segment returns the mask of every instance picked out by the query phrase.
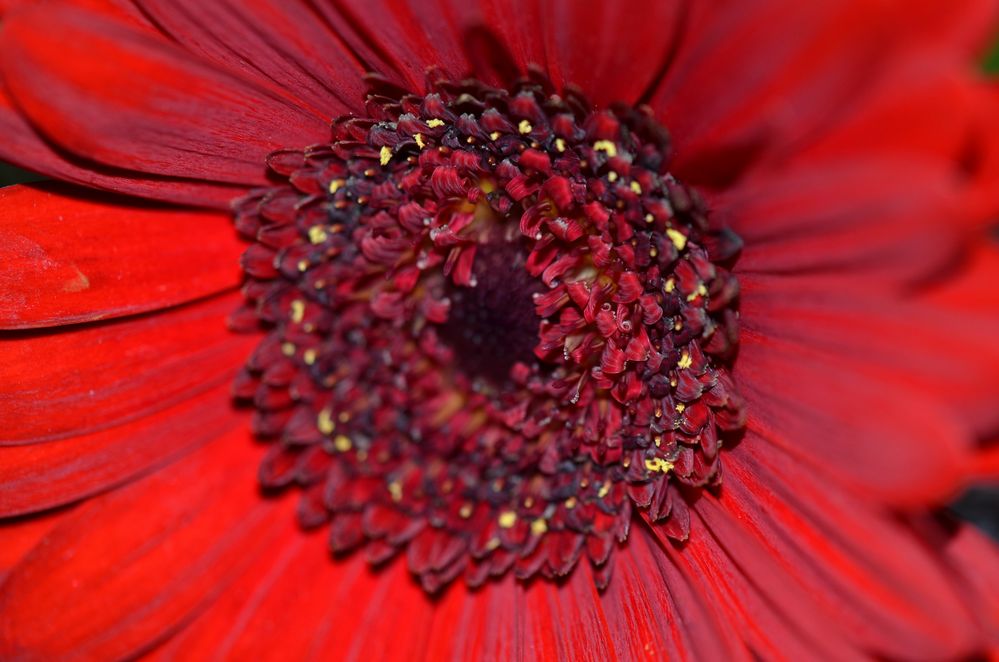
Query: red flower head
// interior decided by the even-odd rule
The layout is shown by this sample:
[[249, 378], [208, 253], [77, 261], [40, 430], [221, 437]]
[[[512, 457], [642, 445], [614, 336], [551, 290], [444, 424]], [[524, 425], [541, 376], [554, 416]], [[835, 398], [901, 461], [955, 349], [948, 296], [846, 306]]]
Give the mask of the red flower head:
[[998, 26], [999, 2], [820, 2], [467, 3], [83, 1], [15, 4], [0, 24], [2, 158], [61, 181], [1, 190], [0, 361], [0, 658], [9, 659], [231, 658], [418, 659], [951, 659], [988, 653], [999, 644], [999, 556], [990, 544], [940, 509], [970, 479], [996, 473], [993, 440], [999, 427], [999, 255], [986, 236], [999, 208], [999, 136], [995, 85], [977, 75], [973, 62]]

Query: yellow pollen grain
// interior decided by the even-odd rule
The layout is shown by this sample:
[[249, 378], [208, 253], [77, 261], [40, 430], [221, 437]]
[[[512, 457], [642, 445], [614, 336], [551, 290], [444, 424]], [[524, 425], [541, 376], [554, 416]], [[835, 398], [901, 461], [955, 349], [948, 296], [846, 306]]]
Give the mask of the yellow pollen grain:
[[683, 351], [680, 359], [677, 365], [678, 368], [682, 369], [686, 369], [692, 366], [692, 358], [688, 351]]
[[687, 302], [695, 300], [699, 296], [706, 296], [708, 292], [704, 284], [703, 283], [698, 286], [697, 290], [686, 297]]
[[331, 434], [335, 428], [335, 424], [331, 417], [331, 413], [329, 409], [324, 408], [319, 413], [317, 419], [317, 426], [321, 433], [325, 435]]
[[674, 245], [678, 250], [683, 250], [687, 243], [687, 237], [675, 229], [669, 228], [666, 233]]
[[678, 403], [675, 408], [678, 413], [682, 413], [686, 410], [686, 405], [683, 403]]
[[388, 483], [387, 487], [393, 501], [399, 503], [402, 499], [402, 488], [401, 484], [397, 481], [393, 481]]
[[329, 192], [334, 195], [346, 182], [342, 179], [335, 179], [329, 183]]
[[352, 447], [352, 443], [350, 439], [346, 436], [341, 434], [336, 436], [333, 443], [336, 450], [340, 452], [345, 452], [349, 451]]
[[503, 511], [498, 518], [498, 523], [501, 528], [508, 529], [513, 527], [517, 520], [517, 516], [515, 512], [511, 511]]
[[469, 504], [463, 504], [459, 510], [459, 516], [465, 519], [470, 518], [473, 512], [473, 507]]
[[617, 181], [619, 177], [618, 173], [612, 171], [608, 173], [608, 180], [613, 183]]
[[652, 472], [657, 472], [666, 473], [673, 469], [674, 465], [670, 462], [661, 458], [654, 458], [645, 460], [645, 465], [648, 470]]
[[293, 300], [290, 305], [291, 307], [291, 318], [293, 322], [299, 323], [304, 319], [305, 305], [302, 300]]
[[413, 137], [420, 149], [426, 148], [426, 143], [422, 134], [417, 132]]
[[666, 281], [664, 288], [665, 293], [672, 293], [675, 289], [675, 279], [671, 278]]
[[473, 144], [475, 143], [475, 139], [474, 136], [468, 136], [466, 139], [466, 143], [469, 144]]
[[544, 534], [548, 531], [548, 527], [546, 521], [543, 519], [537, 519], [532, 522], [530, 527], [532, 534], [536, 536], [540, 536]]
[[570, 497], [563, 503], [567, 509], [573, 509], [577, 505], [577, 501], [575, 497]]
[[654, 222], [655, 218], [654, 217], [651, 213], [647, 213], [644, 218], [645, 222], [650, 224]]
[[630, 188], [633, 192], [637, 194], [641, 194], [642, 190], [641, 186], [638, 182], [634, 181], [633, 180], [630, 184]]
[[281, 350], [284, 355], [289, 357], [294, 355], [296, 348], [294, 344], [289, 342], [286, 342], [281, 344]]
[[392, 150], [387, 146], [382, 146], [380, 150], [379, 155], [380, 165], [384, 166], [388, 164], [392, 157]]
[[494, 537], [489, 539], [486, 544], [487, 551], [492, 551], [500, 547], [501, 543], [499, 539]]
[[310, 242], [315, 245], [323, 242], [329, 237], [322, 227], [317, 225], [309, 228], [308, 235]]
[[600, 498], [604, 498], [610, 493], [611, 489], [611, 485], [609, 482], [603, 484], [599, 490], [598, 489], [597, 496]]
[[555, 141], [555, 146], [557, 151], [561, 153], [565, 152], [566, 148], [566, 142], [561, 138], [557, 138]]
[[498, 139], [501, 135], [499, 131], [494, 131], [489, 134], [491, 140], [494, 141]]
[[520, 121], [518, 125], [518, 130], [520, 134], [525, 135], [531, 133], [533, 127], [529, 121], [525, 119]]
[[309, 266], [309, 262], [305, 259], [301, 260], [297, 263], [297, 267], [300, 272], [303, 272], [307, 270]]
[[443, 126], [446, 123], [442, 120], [437, 118], [432, 118], [426, 122], [427, 126], [431, 128], [435, 128]]
[[603, 151], [611, 158], [616, 157], [618, 153], [616, 144], [614, 142], [607, 140], [598, 140], [593, 145], [593, 149], [596, 151]]
[[308, 365], [313, 365], [317, 358], [317, 353], [315, 349], [307, 349], [303, 354], [303, 358], [304, 362]]

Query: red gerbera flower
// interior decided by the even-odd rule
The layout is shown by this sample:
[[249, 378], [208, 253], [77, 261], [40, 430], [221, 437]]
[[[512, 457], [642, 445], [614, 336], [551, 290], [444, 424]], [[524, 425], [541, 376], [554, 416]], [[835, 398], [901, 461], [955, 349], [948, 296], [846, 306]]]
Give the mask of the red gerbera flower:
[[999, 205], [996, 91], [972, 66], [996, 24], [997, 2], [748, 2], [540, 3], [92, 1], [21, 6], [2, 17], [2, 158], [62, 181], [0, 190], [3, 438], [0, 444], [0, 655], [5, 659], [235, 658], [950, 659], [984, 653], [997, 644], [999, 556], [978, 534], [947, 519], [939, 506], [972, 478], [995, 469], [987, 441], [999, 431], [999, 255], [984, 234]]

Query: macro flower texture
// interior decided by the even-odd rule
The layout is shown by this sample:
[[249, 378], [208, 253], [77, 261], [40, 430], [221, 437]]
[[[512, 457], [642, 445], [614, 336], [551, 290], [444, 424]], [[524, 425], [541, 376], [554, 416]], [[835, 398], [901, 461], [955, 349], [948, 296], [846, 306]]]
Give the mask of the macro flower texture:
[[978, 65], [999, 32], [999, 3], [989, 0], [470, 0], [9, 0], [0, 4], [0, 159], [45, 178], [0, 190], [0, 660], [973, 660], [999, 655], [999, 549], [945, 508], [967, 486], [999, 477], [999, 90]]

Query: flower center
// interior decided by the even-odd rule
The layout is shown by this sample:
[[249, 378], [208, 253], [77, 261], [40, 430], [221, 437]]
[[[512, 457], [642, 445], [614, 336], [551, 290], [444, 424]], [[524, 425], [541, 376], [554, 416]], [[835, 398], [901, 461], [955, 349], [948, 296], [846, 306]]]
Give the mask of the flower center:
[[688, 499], [719, 482], [719, 448], [744, 422], [743, 405], [728, 373], [737, 340], [737, 282], [728, 270], [739, 249], [736, 236], [710, 227], [698, 197], [667, 173], [668, 135], [646, 110], [621, 107], [596, 112], [574, 92], [555, 96], [544, 82], [524, 81], [507, 90], [431, 77], [426, 96], [409, 95], [383, 85], [368, 97], [369, 117], [337, 119], [330, 144], [272, 154], [267, 163], [285, 183], [252, 194], [236, 203], [237, 227], [257, 242], [244, 255], [247, 308], [269, 331], [238, 380], [236, 394], [254, 402], [256, 433], [274, 442], [259, 472], [264, 486], [276, 490], [294, 482], [302, 491], [299, 518], [307, 528], [328, 523], [334, 553], [363, 547], [374, 564], [402, 553], [427, 590], [435, 591], [462, 574], [472, 587], [511, 571], [521, 578], [565, 576], [585, 556], [601, 589], [610, 580], [612, 551], [625, 542], [634, 512], [680, 542], [689, 536]]
[[440, 328], [442, 339], [456, 352], [455, 362], [466, 375], [481, 377], [498, 386], [505, 384], [515, 363], [529, 364], [535, 360], [534, 349], [538, 344], [540, 318], [535, 311], [534, 296], [544, 291], [544, 286], [527, 272], [524, 252], [518, 243], [484, 244], [478, 248], [472, 270], [473, 287], [450, 286], [446, 295], [450, 303], [448, 319]]

